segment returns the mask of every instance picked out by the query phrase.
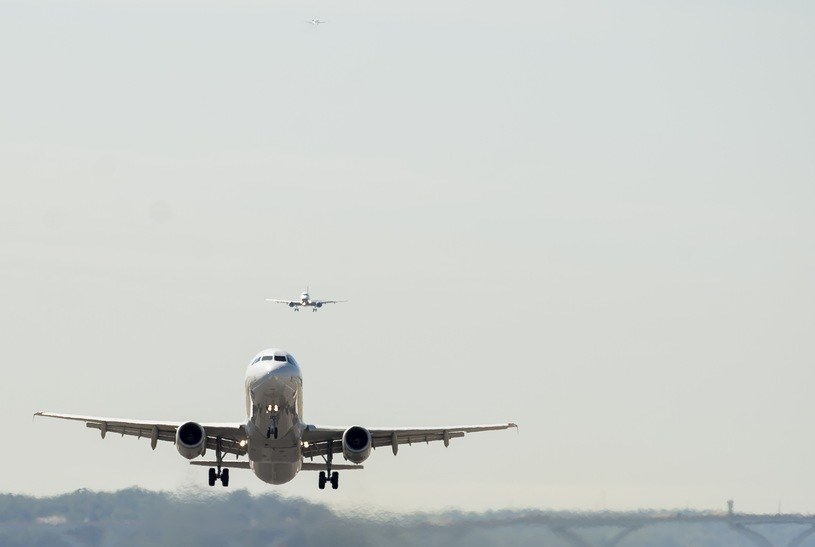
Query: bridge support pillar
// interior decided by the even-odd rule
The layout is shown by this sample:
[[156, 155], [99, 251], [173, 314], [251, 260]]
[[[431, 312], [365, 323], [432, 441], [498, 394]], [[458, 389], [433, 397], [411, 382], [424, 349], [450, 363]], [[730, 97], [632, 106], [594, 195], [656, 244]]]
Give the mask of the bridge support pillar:
[[815, 526], [811, 526], [811, 527], [803, 531], [789, 542], [788, 547], [796, 547], [800, 546], [803, 542], [813, 534], [815, 534]]
[[[577, 535], [570, 527], [564, 526], [551, 527], [551, 531], [575, 547], [592, 547], [592, 545], [585, 539]], [[643, 525], [634, 525], [630, 526], [622, 526], [622, 529], [610, 538], [605, 540], [600, 540], [600, 547], [616, 547], [626, 537], [633, 532], [641, 528]], [[618, 525], [612, 525], [616, 528]]]
[[591, 547], [590, 545], [573, 531], [566, 527], [551, 527], [552, 532], [568, 542], [568, 543], [574, 547]]
[[730, 523], [731, 528], [743, 536], [751, 540], [752, 543], [760, 547], [774, 547], [772, 543], [765, 537], [759, 533], [746, 527], [745, 525], [738, 523]]

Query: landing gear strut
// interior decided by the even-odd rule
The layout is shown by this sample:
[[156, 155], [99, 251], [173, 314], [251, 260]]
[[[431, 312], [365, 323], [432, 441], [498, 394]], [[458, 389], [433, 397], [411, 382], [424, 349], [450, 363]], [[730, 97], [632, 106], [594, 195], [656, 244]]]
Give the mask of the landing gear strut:
[[269, 409], [271, 415], [270, 419], [270, 423], [269, 427], [267, 431], [266, 438], [269, 439], [273, 437], [274, 439], [278, 439], [278, 417], [277, 413], [278, 409], [277, 405], [274, 404], [273, 411], [271, 405]]
[[333, 458], [333, 441], [328, 441], [327, 450], [327, 454], [325, 458], [327, 470], [324, 472], [320, 470], [318, 481], [318, 485], [319, 489], [325, 489], [326, 483], [330, 482], [333, 489], [338, 489], [339, 485], [339, 477], [336, 471], [332, 472], [331, 469]]
[[217, 468], [209, 468], [208, 479], [209, 486], [214, 486], [217, 481], [221, 480], [222, 486], [227, 487], [229, 483], [229, 469], [224, 467], [223, 471], [221, 467], [222, 462], [221, 439], [219, 436], [216, 440], [216, 464]]

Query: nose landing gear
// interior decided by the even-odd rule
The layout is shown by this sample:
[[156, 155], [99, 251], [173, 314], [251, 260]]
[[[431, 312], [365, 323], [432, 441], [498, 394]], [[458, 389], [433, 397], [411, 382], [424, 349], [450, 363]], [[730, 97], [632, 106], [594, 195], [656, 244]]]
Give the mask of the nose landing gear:
[[271, 406], [270, 404], [269, 408], [270, 418], [270, 424], [267, 431], [266, 436], [267, 439], [273, 438], [278, 439], [278, 405]]

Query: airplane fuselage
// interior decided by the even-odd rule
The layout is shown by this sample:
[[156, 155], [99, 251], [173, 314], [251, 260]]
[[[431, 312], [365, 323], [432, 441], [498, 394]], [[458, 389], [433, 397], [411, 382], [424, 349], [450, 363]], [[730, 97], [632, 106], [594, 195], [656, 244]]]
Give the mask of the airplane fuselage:
[[292, 356], [281, 350], [269, 349], [258, 354], [247, 369], [245, 382], [247, 422], [247, 452], [251, 468], [257, 477], [270, 484], [282, 484], [288, 482], [300, 471], [302, 464], [302, 453], [301, 444], [303, 405], [303, 382], [300, 368]]

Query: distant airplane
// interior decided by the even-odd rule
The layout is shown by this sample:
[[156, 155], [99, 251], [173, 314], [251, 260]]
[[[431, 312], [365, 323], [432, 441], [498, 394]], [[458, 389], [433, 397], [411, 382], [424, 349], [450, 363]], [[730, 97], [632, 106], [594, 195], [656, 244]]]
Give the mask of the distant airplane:
[[[251, 469], [258, 478], [270, 484], [283, 484], [292, 480], [301, 470], [320, 471], [318, 485], [323, 490], [329, 481], [334, 490], [339, 486], [338, 470], [362, 469], [361, 463], [369, 457], [372, 448], [390, 446], [395, 456], [399, 445], [443, 440], [446, 447], [452, 438], [463, 437], [466, 433], [517, 428], [513, 423], [473, 426], [456, 426], [425, 428], [366, 428], [361, 426], [335, 427], [313, 425], [302, 422], [303, 402], [303, 381], [299, 365], [291, 354], [283, 350], [271, 348], [260, 352], [251, 360], [245, 375], [246, 423], [216, 423], [148, 421], [63, 414], [39, 411], [33, 415], [85, 422], [86, 427], [99, 429], [103, 439], [109, 433], [149, 438], [154, 450], [159, 440], [173, 442], [178, 452], [193, 465], [209, 466], [208, 483], [213, 487], [218, 479], [225, 488], [229, 482], [229, 468]], [[194, 460], [209, 450], [215, 451], [215, 461]], [[441, 400], [449, 400], [450, 394], [433, 379], [433, 389], [441, 388]], [[333, 464], [334, 454], [340, 454], [352, 464]], [[223, 461], [224, 454], [236, 455], [236, 461]], [[314, 457], [322, 458], [323, 463], [311, 463]], [[61, 464], [66, 464], [66, 454], [60, 456]], [[489, 454], [495, 452], [495, 445], [490, 445]], [[242, 456], [248, 456], [247, 460], [237, 460]], [[384, 388], [392, 390], [392, 385]]]
[[346, 300], [312, 300], [310, 297], [308, 287], [307, 290], [301, 294], [299, 300], [283, 300], [267, 298], [266, 301], [285, 304], [297, 311], [299, 311], [300, 307], [311, 307], [313, 312], [315, 312], [325, 304], [329, 304], [346, 302]]
[[327, 23], [327, 21], [325, 21], [317, 19], [313, 19], [309, 21], [306, 22], [308, 23], [315, 26], [319, 26], [318, 25]]

